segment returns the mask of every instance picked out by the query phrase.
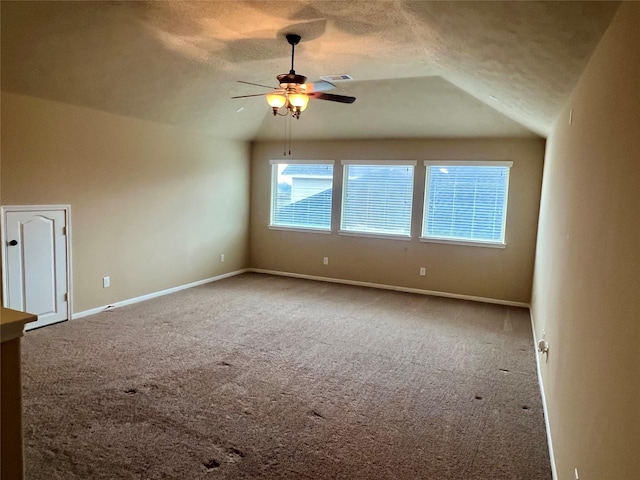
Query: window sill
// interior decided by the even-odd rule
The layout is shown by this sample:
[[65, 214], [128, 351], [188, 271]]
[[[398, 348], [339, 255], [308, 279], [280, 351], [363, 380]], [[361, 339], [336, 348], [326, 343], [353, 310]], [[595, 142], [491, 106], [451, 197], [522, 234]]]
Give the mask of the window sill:
[[403, 235], [383, 234], [377, 233], [357, 232], [340, 230], [338, 235], [351, 236], [362, 237], [383, 239], [392, 240], [411, 241], [412, 237], [409, 235]]
[[289, 231], [307, 233], [332, 234], [331, 230], [300, 227], [296, 227], [278, 226], [270, 225], [267, 227], [271, 230], [276, 230]]
[[465, 246], [505, 249], [507, 244], [497, 242], [475, 241], [456, 240], [450, 239], [431, 238], [425, 237], [420, 237], [419, 242], [448, 244]]

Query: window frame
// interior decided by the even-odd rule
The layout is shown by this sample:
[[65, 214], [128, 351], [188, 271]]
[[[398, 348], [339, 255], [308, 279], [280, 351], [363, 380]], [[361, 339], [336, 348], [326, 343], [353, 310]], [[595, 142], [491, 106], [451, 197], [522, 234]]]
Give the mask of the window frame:
[[[386, 239], [410, 241], [412, 238], [412, 224], [414, 209], [415, 183], [416, 179], [415, 173], [417, 161], [413, 160], [341, 160], [342, 170], [342, 185], [339, 226], [338, 235]], [[409, 213], [409, 234], [397, 234], [381, 232], [371, 232], [356, 230], [349, 230], [344, 228], [346, 197], [348, 193], [348, 189], [347, 184], [349, 180], [348, 170], [349, 166], [380, 166], [395, 167], [399, 166], [412, 167], [412, 178]]]
[[[507, 244], [506, 240], [507, 232], [506, 224], [509, 200], [509, 190], [511, 173], [511, 169], [513, 165], [513, 161], [483, 160], [425, 160], [424, 191], [422, 219], [419, 241], [424, 242], [495, 248], [506, 248]], [[500, 241], [449, 238], [426, 235], [426, 231], [428, 219], [428, 204], [431, 184], [430, 183], [430, 167], [446, 167], [448, 166], [456, 166], [460, 167], [464, 166], [477, 167], [506, 167], [507, 170], [501, 230], [502, 235]]]
[[[304, 232], [310, 232], [324, 234], [332, 234], [333, 210], [334, 205], [333, 198], [333, 192], [335, 181], [335, 160], [321, 160], [315, 159], [311, 160], [293, 159], [273, 159], [269, 161], [271, 172], [271, 183], [269, 217], [269, 221], [268, 228], [272, 230], [280, 230]], [[275, 224], [274, 221], [276, 205], [276, 200], [278, 181], [278, 174], [277, 170], [278, 166], [283, 164], [290, 165], [331, 165], [332, 170], [331, 183], [331, 188], [332, 192], [331, 196], [329, 217], [330, 219], [328, 227], [317, 227], [298, 225], [291, 225]]]

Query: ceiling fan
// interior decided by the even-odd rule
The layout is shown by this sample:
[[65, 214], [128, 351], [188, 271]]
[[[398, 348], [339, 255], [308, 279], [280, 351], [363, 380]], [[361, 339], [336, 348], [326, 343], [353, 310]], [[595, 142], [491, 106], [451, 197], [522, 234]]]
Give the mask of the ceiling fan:
[[259, 96], [266, 96], [267, 101], [272, 108], [274, 115], [285, 116], [289, 114], [299, 120], [301, 112], [305, 110], [311, 97], [312, 98], [350, 104], [356, 101], [355, 97], [323, 93], [336, 87], [332, 83], [322, 80], [312, 83], [306, 83], [307, 77], [295, 73], [294, 66], [295, 47], [300, 41], [302, 36], [295, 34], [287, 34], [286, 39], [292, 48], [291, 61], [291, 68], [288, 74], [281, 74], [276, 77], [279, 83], [279, 87], [274, 87], [243, 81], [237, 82], [272, 89], [274, 92], [237, 96], [231, 98], [243, 98]]

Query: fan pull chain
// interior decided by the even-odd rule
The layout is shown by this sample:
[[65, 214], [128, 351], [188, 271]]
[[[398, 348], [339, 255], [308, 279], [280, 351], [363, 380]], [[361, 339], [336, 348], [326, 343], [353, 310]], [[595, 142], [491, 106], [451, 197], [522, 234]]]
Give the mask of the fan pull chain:
[[287, 123], [285, 118], [284, 127], [284, 150], [283, 155], [286, 156], [287, 154], [286, 150], [287, 148]]
[[285, 131], [284, 138], [285, 142], [283, 156], [291, 155], [292, 122], [291, 119], [292, 117], [287, 115], [287, 117], [284, 122], [285, 126]]
[[291, 116], [288, 117], [289, 125], [289, 142], [288, 140], [289, 146], [288, 151], [288, 155], [291, 156], [291, 151], [292, 133], [292, 125], [293, 125]]
[[[284, 150], [283, 155], [287, 157], [287, 148], [289, 144], [289, 138], [290, 124], [287, 118], [285, 118], [284, 125]], [[290, 151], [289, 149], [289, 153], [290, 155]]]

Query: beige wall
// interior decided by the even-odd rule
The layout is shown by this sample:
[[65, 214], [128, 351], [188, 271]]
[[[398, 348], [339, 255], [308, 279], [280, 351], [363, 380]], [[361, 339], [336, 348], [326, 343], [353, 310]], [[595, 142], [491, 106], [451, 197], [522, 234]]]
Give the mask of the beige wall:
[[[248, 258], [249, 147], [246, 143], [218, 139], [195, 132], [63, 104], [2, 92], [2, 158], [1, 201], [2, 205], [43, 204], [71, 204], [74, 308], [77, 312], [192, 282], [246, 267]], [[111, 288], [102, 288], [102, 276], [111, 276]], [[219, 263], [221, 253], [226, 254], [226, 263]]]
[[[331, 159], [336, 161], [334, 185], [340, 185], [342, 174], [339, 161], [343, 159], [386, 159], [417, 160], [412, 228], [413, 236], [411, 241], [392, 240], [338, 235], [335, 230], [330, 235], [269, 229], [271, 173], [269, 160], [282, 158], [282, 142], [258, 142], [253, 145], [251, 175], [251, 265], [256, 268], [412, 288], [526, 303], [530, 300], [536, 230], [544, 150], [544, 140], [457, 140], [298, 142], [293, 143], [293, 159]], [[430, 159], [512, 160], [506, 237], [507, 247], [502, 249], [462, 246], [419, 242], [418, 237], [420, 232], [425, 170], [422, 161]], [[335, 187], [333, 225], [339, 225], [340, 189]], [[421, 278], [418, 273], [421, 266], [427, 267], [427, 275]], [[329, 256], [329, 266], [322, 265], [323, 256]]]
[[[640, 3], [624, 2], [585, 70], [568, 104], [558, 119], [547, 144], [532, 307], [537, 336], [544, 330], [551, 349], [548, 362], [541, 365], [558, 476], [559, 480], [573, 480], [574, 467], [578, 468], [581, 479], [602, 479], [631, 480], [640, 477], [640, 28]], [[569, 125], [571, 109], [574, 117]]]

